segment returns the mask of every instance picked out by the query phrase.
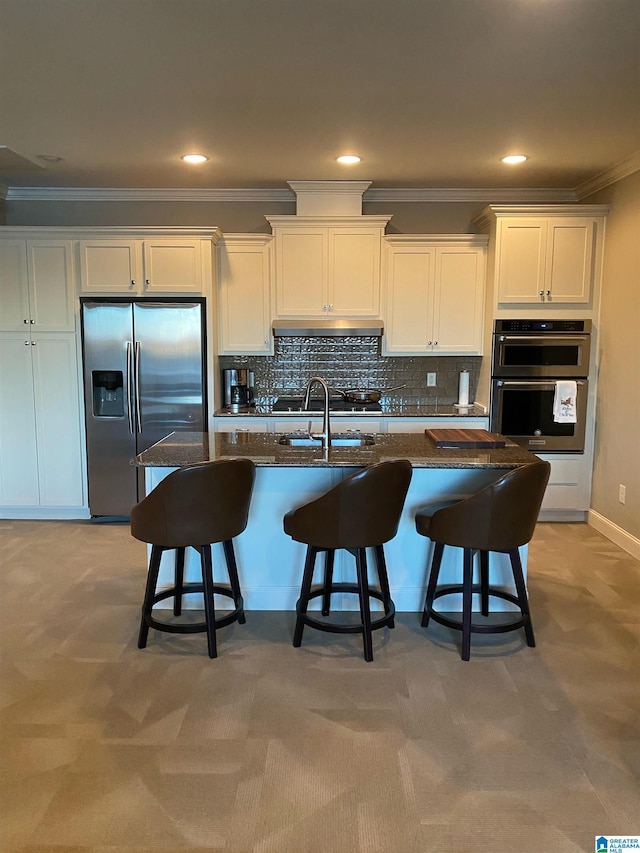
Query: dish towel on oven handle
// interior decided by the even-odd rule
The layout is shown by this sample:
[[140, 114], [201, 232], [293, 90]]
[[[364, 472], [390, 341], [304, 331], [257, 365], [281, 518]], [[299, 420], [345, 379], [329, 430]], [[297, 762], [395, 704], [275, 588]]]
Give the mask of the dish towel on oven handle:
[[555, 391], [553, 407], [553, 420], [557, 423], [577, 423], [577, 382], [573, 380], [560, 380], [555, 383]]

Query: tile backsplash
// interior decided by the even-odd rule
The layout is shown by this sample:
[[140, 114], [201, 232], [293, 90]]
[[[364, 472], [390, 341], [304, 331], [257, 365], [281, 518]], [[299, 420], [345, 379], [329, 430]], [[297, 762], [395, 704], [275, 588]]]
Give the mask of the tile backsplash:
[[[371, 336], [315, 337], [298, 336], [276, 338], [274, 356], [220, 356], [220, 368], [249, 368], [254, 371], [256, 403], [269, 406], [278, 396], [291, 396], [302, 393], [309, 378], [315, 375], [324, 377], [331, 387], [344, 390], [352, 388], [377, 388], [383, 390], [400, 385], [406, 386], [385, 395], [390, 404], [422, 405], [431, 403], [445, 405], [457, 402], [460, 370], [469, 370], [469, 400], [474, 401], [482, 358], [478, 356], [430, 356], [386, 357], [380, 355], [380, 338]], [[436, 386], [427, 388], [427, 371], [436, 373]]]

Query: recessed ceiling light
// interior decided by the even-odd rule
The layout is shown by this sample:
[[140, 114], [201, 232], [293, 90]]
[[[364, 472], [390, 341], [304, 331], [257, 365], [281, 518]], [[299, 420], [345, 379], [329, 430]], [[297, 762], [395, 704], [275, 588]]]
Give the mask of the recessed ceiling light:
[[337, 158], [337, 162], [344, 164], [355, 164], [361, 162], [361, 158], [356, 155], [342, 155]]
[[187, 154], [183, 155], [181, 159], [186, 162], [192, 164], [199, 164], [207, 161], [209, 157], [199, 154]]
[[503, 157], [501, 161], [506, 164], [519, 164], [524, 162], [529, 158], [525, 155], [513, 154], [515, 155], [510, 155]]

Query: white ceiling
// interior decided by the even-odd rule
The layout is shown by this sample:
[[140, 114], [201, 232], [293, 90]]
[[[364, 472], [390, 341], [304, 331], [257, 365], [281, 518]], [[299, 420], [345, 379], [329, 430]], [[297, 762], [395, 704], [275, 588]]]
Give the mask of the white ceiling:
[[[640, 150], [640, 0], [0, 0], [0, 143], [43, 169], [0, 156], [0, 183], [10, 188], [46, 187], [111, 188], [286, 188], [286, 180], [371, 180], [374, 188], [575, 188]], [[195, 149], [211, 157], [203, 167], [187, 167], [178, 157]], [[498, 158], [513, 151], [530, 155], [527, 164], [506, 168]], [[357, 152], [363, 163], [351, 168], [337, 165], [336, 155]], [[38, 154], [62, 157], [59, 163], [40, 161]]]

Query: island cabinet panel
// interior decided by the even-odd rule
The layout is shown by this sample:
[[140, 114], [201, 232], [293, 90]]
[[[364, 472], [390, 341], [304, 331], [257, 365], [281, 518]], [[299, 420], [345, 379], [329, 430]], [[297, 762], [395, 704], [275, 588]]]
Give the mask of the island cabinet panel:
[[388, 217], [269, 217], [275, 240], [276, 318], [348, 317], [378, 317], [380, 312], [380, 274], [381, 240]]
[[202, 293], [207, 269], [207, 253], [211, 246], [210, 241], [197, 239], [175, 238], [151, 238], [143, 240], [107, 236], [89, 240], [85, 239], [78, 241], [80, 264], [80, 293], [123, 294], [140, 295], [158, 293], [172, 294]]
[[6, 517], [29, 517], [28, 509], [47, 508], [53, 512], [45, 517], [78, 517], [77, 510], [85, 505], [82, 453], [82, 433], [75, 334], [65, 333], [34, 333], [29, 336], [17, 333], [6, 334], [1, 337], [0, 390], [2, 405], [0, 412], [0, 443], [2, 450], [0, 461], [0, 509]]
[[74, 283], [72, 242], [67, 240], [38, 240], [0, 239], [0, 331], [73, 331], [75, 327]]
[[218, 351], [219, 355], [267, 355], [273, 353], [273, 338], [271, 333], [272, 309], [271, 288], [272, 238], [243, 235], [227, 235], [218, 245], [218, 326], [219, 330]]
[[[247, 528], [234, 541], [243, 596], [247, 609], [266, 610], [294, 610], [300, 591], [306, 546], [293, 540], [283, 532], [283, 518], [285, 513], [319, 497], [360, 468], [297, 466], [294, 461], [291, 467], [272, 467], [258, 464]], [[396, 536], [385, 547], [392, 597], [398, 611], [419, 612], [423, 609], [428, 565], [432, 555], [433, 543], [415, 532], [415, 514], [418, 509], [434, 501], [460, 498], [471, 494], [493, 481], [505, 471], [498, 469], [415, 469]], [[460, 548], [445, 549], [441, 573], [442, 584], [460, 583], [462, 559]], [[354, 557], [345, 551], [336, 551], [333, 577], [336, 582], [356, 582]], [[513, 589], [508, 554], [492, 555], [491, 571], [495, 584]], [[332, 611], [357, 610], [357, 596], [339, 594], [332, 596]], [[199, 558], [195, 552], [188, 551], [185, 567], [185, 581], [197, 581], [200, 576]], [[174, 469], [148, 467], [145, 473], [148, 492]], [[168, 552], [162, 559], [159, 583], [171, 584], [174, 574], [174, 560]], [[221, 545], [213, 545], [214, 572], [223, 559]], [[460, 596], [450, 596], [451, 610], [460, 609]], [[526, 572], [527, 546], [523, 546], [519, 552]], [[376, 583], [371, 557], [369, 567], [372, 586]], [[309, 609], [320, 608], [320, 599], [315, 599]], [[172, 607], [172, 601], [168, 598], [165, 606]], [[495, 609], [501, 609], [503, 603], [497, 602]], [[197, 607], [198, 602], [185, 605]]]
[[447, 355], [482, 354], [486, 238], [454, 237], [449, 244], [439, 245], [435, 238], [415, 236], [385, 237], [384, 287], [385, 329], [382, 346], [384, 355], [407, 355], [422, 354]]

